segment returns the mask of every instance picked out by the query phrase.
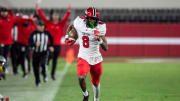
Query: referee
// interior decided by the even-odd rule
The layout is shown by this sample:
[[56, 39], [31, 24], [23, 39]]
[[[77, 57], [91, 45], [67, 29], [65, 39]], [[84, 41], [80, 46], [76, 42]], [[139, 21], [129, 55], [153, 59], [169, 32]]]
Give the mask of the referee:
[[[35, 83], [37, 87], [40, 85], [40, 72], [42, 73], [44, 82], [47, 82], [48, 79], [46, 73], [46, 64], [48, 63], [46, 63], [48, 59], [48, 51], [49, 51], [53, 52], [54, 50], [53, 46], [52, 48], [53, 43], [53, 39], [49, 32], [45, 31], [45, 26], [43, 22], [42, 21], [38, 21], [36, 27], [37, 25], [37, 29], [31, 33], [33, 34], [30, 35], [29, 42], [29, 46], [32, 48], [33, 52], [33, 59], [32, 64], [33, 62], [33, 68], [35, 79]], [[50, 42], [50, 46], [48, 49], [48, 39]], [[39, 68], [41, 67], [42, 69]]]

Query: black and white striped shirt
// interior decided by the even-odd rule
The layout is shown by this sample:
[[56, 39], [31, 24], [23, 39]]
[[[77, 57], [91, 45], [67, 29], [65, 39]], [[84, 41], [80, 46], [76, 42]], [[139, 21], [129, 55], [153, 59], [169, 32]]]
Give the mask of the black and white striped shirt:
[[[50, 33], [46, 31], [42, 32], [35, 30], [37, 31], [32, 32], [29, 39], [29, 46], [33, 48], [33, 51], [37, 53], [41, 52], [45, 52], [48, 51], [48, 39], [50, 41], [50, 45], [53, 45], [53, 39]], [[40, 46], [36, 46], [37, 41], [38, 42], [40, 42]]]

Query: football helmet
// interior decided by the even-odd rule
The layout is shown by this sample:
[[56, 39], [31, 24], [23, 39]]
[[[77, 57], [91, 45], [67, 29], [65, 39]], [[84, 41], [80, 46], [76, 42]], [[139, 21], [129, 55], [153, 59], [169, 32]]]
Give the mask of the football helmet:
[[5, 69], [6, 59], [2, 56], [0, 56], [0, 81], [2, 77], [4, 80], [5, 78]]
[[[90, 7], [85, 10], [86, 23], [88, 27], [92, 28], [96, 27], [99, 21], [99, 12], [96, 8], [92, 7]], [[90, 20], [95, 20], [95, 22], [91, 22]]]

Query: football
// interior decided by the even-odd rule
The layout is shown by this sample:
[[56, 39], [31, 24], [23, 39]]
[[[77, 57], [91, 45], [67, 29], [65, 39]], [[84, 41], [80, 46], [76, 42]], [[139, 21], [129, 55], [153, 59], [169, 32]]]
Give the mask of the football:
[[77, 41], [76, 40], [78, 39], [78, 35], [76, 30], [75, 29], [71, 29], [68, 34], [68, 38], [71, 40]]

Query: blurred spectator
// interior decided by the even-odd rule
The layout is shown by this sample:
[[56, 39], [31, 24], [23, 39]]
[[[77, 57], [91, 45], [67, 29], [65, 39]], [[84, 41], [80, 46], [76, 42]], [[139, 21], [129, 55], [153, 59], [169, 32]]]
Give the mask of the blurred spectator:
[[28, 21], [33, 21], [30, 19], [18, 18], [14, 16], [12, 11], [9, 9], [4, 7], [0, 9], [0, 37], [1, 35], [0, 40], [0, 55], [4, 56], [7, 60], [8, 53], [10, 49], [11, 44], [13, 44], [12, 34], [12, 30], [14, 26], [14, 24], [21, 22]]
[[17, 29], [17, 38], [16, 43], [11, 47], [14, 47], [10, 50], [12, 50], [11, 54], [12, 52], [12, 57], [13, 69], [13, 73], [16, 74], [18, 73], [17, 68], [20, 63], [22, 68], [23, 73], [23, 77], [26, 77], [27, 72], [25, 66], [25, 58], [28, 57], [27, 59], [28, 61], [28, 72], [30, 72], [30, 51], [28, 47], [28, 39], [30, 35], [35, 29], [36, 28], [35, 24], [38, 18], [37, 14], [31, 14], [30, 17], [29, 17], [25, 15], [24, 14], [23, 18], [30, 18], [34, 21], [27, 21], [16, 23]]

